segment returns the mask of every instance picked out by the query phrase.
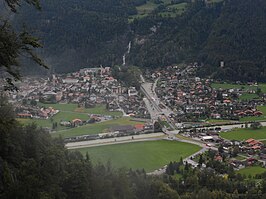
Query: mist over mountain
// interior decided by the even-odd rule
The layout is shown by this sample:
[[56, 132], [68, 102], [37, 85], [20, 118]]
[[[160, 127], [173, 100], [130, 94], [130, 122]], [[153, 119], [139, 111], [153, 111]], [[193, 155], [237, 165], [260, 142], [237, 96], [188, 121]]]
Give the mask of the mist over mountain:
[[[265, 81], [266, 73], [265, 69], [266, 59], [265, 55], [266, 11], [266, 2], [262, 0], [249, 0], [199, 1], [179, 0], [174, 1], [118, 0], [105, 0], [101, 1], [93, 0], [68, 0], [56, 1], [48, 0], [41, 2], [42, 11], [36, 11], [24, 6], [20, 9], [20, 13], [14, 21], [17, 25], [27, 22], [36, 35], [40, 37], [44, 46], [40, 53], [49, 65], [58, 72], [66, 72], [89, 66], [104, 65], [112, 66], [122, 64], [122, 58], [127, 49], [130, 40], [132, 44], [130, 53], [126, 55], [126, 64], [152, 68], [185, 62], [199, 62], [203, 64], [198, 75], [233, 80], [249, 81], [254, 80]], [[224, 68], [219, 67], [221, 60], [225, 63]]]

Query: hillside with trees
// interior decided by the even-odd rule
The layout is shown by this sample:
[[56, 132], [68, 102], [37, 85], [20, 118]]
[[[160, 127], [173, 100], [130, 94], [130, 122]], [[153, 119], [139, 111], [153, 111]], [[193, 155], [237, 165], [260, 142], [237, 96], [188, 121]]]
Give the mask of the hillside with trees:
[[[62, 72], [74, 71], [79, 68], [101, 65], [113, 66], [122, 64], [122, 58], [127, 49], [130, 40], [132, 44], [130, 53], [126, 55], [127, 65], [135, 65], [141, 67], [162, 67], [172, 64], [195, 62], [201, 63], [203, 67], [199, 70], [199, 75], [232, 80], [249, 81], [253, 80], [265, 81], [265, 46], [266, 2], [262, 0], [248, 0], [244, 1], [238, 0], [209, 1], [199, 0], [194, 1], [184, 0], [177, 1], [111, 0], [98, 1], [94, 0], [71, 0], [55, 1], [41, 1], [42, 11], [34, 11], [24, 4], [13, 21], [18, 26], [26, 22], [36, 36], [41, 37], [44, 48], [38, 52], [56, 72]], [[224, 68], [219, 68], [222, 60], [225, 64]]]
[[[203, 51], [201, 55], [201, 61], [206, 64], [206, 65], [201, 72], [202, 75], [211, 74], [215, 78], [220, 78], [229, 79], [234, 81], [241, 80], [250, 81], [254, 80], [261, 81], [265, 81], [266, 77], [266, 58], [265, 54], [266, 50], [266, 42], [265, 38], [266, 32], [266, 2], [262, 0], [258, 0], [254, 1], [250, 0], [245, 1], [237, 0], [232, 0], [225, 3], [222, 9], [220, 16], [216, 21], [213, 27]], [[220, 66], [220, 61], [224, 61], [225, 65], [222, 69]]]

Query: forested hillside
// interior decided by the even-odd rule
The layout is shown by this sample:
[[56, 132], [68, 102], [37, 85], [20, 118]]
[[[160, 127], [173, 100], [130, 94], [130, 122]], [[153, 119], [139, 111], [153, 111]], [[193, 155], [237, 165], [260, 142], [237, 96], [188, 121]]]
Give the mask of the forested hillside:
[[[203, 75], [209, 74], [213, 74], [213, 77], [234, 80], [242, 80], [251, 81], [255, 79], [259, 81], [266, 81], [266, 36], [266, 1], [260, 0], [232, 0], [225, 3], [220, 16], [216, 21], [202, 53], [201, 61], [208, 64], [201, 71]], [[217, 69], [220, 61], [225, 61], [225, 67]]]
[[40, 53], [49, 65], [55, 67], [60, 72], [72, 71], [78, 68], [83, 68], [89, 66], [93, 66], [101, 64], [105, 65], [122, 64], [122, 55], [126, 48], [128, 41], [129, 25], [128, 27], [127, 15], [136, 13], [136, 8], [130, 5], [129, 0], [105, 0], [101, 1], [95, 0], [63, 0], [61, 1], [48, 0], [41, 1], [42, 11], [33, 10], [28, 6], [24, 6], [20, 9], [20, 13], [16, 17], [15, 23], [18, 26], [26, 21], [29, 28], [37, 35], [41, 38], [44, 48]]
[[[266, 2], [262, 0], [224, 0], [212, 1], [198, 0], [194, 1], [186, 0], [175, 0], [171, 1], [165, 0], [105, 0], [101, 1], [91, 0], [70, 0], [56, 1], [49, 0], [41, 2], [42, 12], [29, 10], [26, 5], [21, 7], [19, 16], [13, 21], [18, 25], [26, 21], [39, 37], [43, 39], [44, 48], [40, 53], [50, 66], [52, 66], [59, 72], [73, 71], [80, 68], [102, 64], [112, 66], [122, 64], [122, 57], [127, 50], [128, 41], [132, 41], [132, 45], [130, 53], [126, 55], [126, 64], [152, 68], [185, 62], [199, 62], [203, 64], [198, 75], [233, 80], [248, 81], [252, 80], [265, 81], [265, 67], [266, 59], [265, 54], [266, 12]], [[219, 67], [222, 60], [225, 64], [224, 68]]]

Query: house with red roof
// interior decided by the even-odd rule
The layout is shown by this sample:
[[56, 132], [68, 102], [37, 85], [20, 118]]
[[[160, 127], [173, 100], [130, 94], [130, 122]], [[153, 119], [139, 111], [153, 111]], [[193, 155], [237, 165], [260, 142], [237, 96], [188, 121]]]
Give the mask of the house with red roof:
[[77, 119], [72, 120], [72, 124], [75, 126], [77, 126], [82, 125], [83, 121], [82, 123], [82, 120], [81, 120], [77, 118]]

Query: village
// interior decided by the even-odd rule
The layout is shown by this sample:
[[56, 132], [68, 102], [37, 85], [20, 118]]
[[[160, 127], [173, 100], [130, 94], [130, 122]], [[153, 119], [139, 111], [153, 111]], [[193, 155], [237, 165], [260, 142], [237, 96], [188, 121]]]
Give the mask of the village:
[[[176, 123], [183, 123], [184, 127], [186, 123], [206, 122], [209, 120], [221, 120], [231, 122], [235, 121], [236, 122], [241, 120], [241, 118], [250, 117], [259, 117], [263, 115], [262, 111], [257, 109], [257, 106], [263, 106], [265, 103], [265, 93], [261, 93], [261, 91], [258, 87], [257, 83], [250, 83], [250, 86], [246, 88], [242, 86], [243, 88], [232, 88], [228, 89], [224, 88], [216, 88], [212, 87], [213, 79], [202, 79], [194, 75], [198, 66], [195, 64], [186, 68], [185, 71], [180, 70], [177, 66], [170, 66], [163, 70], [156, 71], [149, 76], [153, 81], [157, 80], [156, 93], [164, 105], [166, 105], [176, 113], [171, 115], [172, 120]], [[253, 95], [260, 92], [260, 97], [252, 99], [245, 99], [241, 100], [241, 96], [249, 95]]]
[[[210, 128], [195, 128], [188, 130], [184, 130], [179, 133], [181, 135], [188, 138], [192, 138], [192, 139], [202, 143], [205, 147], [205, 153], [199, 154], [190, 158], [190, 160], [194, 162], [193, 166], [200, 166], [206, 167], [207, 160], [217, 161], [226, 165], [232, 165], [235, 170], [238, 170], [245, 167], [250, 166], [258, 165], [262, 166], [266, 166], [266, 149], [265, 142], [261, 141], [251, 138], [247, 139], [235, 140], [226, 139], [221, 133], [222, 131], [224, 135], [228, 131], [223, 130], [219, 127], [214, 128], [208, 127]], [[256, 131], [256, 129], [261, 127], [259, 122], [256, 122], [250, 125], [246, 125], [245, 127], [248, 131], [252, 132]], [[206, 162], [202, 161], [202, 157], [199, 159], [200, 156], [206, 156], [205, 154], [213, 156], [210, 158], [205, 157]], [[225, 173], [227, 171], [222, 171]], [[258, 126], [254, 125], [257, 124]]]
[[[189, 157], [189, 161], [192, 165], [205, 167], [210, 164], [206, 155], [211, 155], [211, 159], [223, 163], [220, 165], [231, 165], [237, 170], [249, 165], [266, 165], [266, 152], [264, 143], [251, 137], [245, 140], [232, 140], [223, 138], [219, 133], [227, 131], [218, 126], [239, 124], [241, 128], [251, 128], [253, 118], [264, 118], [264, 112], [257, 107], [264, 107], [265, 101], [265, 93], [261, 91], [256, 82], [241, 86], [241, 82], [236, 88], [222, 88], [218, 86], [213, 86], [214, 82], [212, 79], [202, 79], [194, 74], [198, 64], [192, 64], [184, 68], [180, 68], [176, 66], [169, 66], [164, 69], [156, 70], [145, 74], [144, 78], [153, 83], [154, 93], [158, 98], [149, 100], [159, 102], [158, 106], [162, 109], [166, 108], [172, 111], [167, 115], [160, 113], [157, 118], [151, 117], [150, 110], [147, 103], [147, 98], [143, 92], [133, 87], [127, 87], [121, 82], [113, 77], [109, 67], [89, 68], [81, 69], [80, 71], [67, 74], [54, 74], [47, 78], [33, 78], [27, 77], [17, 85], [21, 92], [9, 94], [9, 99], [14, 105], [17, 118], [52, 121], [61, 112], [68, 111], [56, 109], [56, 105], [76, 105], [75, 112], [81, 111], [84, 117], [67, 120], [60, 118], [60, 122], [53, 122], [52, 128], [48, 129], [49, 132], [57, 132], [59, 125], [62, 130], [75, 129], [92, 124], [99, 124], [125, 117], [136, 123], [112, 125], [106, 130], [93, 133], [81, 133], [77, 135], [65, 136], [64, 141], [68, 143], [111, 138], [130, 136], [133, 140], [136, 135], [153, 133], [160, 131], [166, 133], [175, 130], [179, 135], [193, 140], [204, 146], [204, 153]], [[103, 114], [86, 112], [82, 111], [100, 107], [107, 110]], [[256, 97], [249, 99], [240, 98], [246, 95], [255, 95]]]
[[100, 107], [107, 110], [104, 113], [92, 114], [88, 111], [86, 118], [82, 112], [82, 118], [77, 117], [71, 120], [65, 120], [64, 115], [60, 116], [60, 122], [52, 122], [52, 128], [45, 128], [50, 132], [57, 129], [58, 126], [67, 129], [80, 127], [88, 124], [99, 123], [123, 117], [140, 118], [145, 124], [133, 125], [119, 125], [109, 128], [108, 132], [101, 132], [90, 135], [73, 136], [65, 138], [66, 142], [80, 141], [84, 140], [97, 139], [153, 132], [153, 125], [150, 120], [150, 116], [143, 100], [142, 94], [137, 91], [135, 87], [126, 87], [116, 80], [112, 75], [109, 67], [81, 69], [80, 71], [68, 74], [58, 75], [52, 75], [48, 78], [37, 78], [27, 77], [21, 82], [17, 84], [19, 92], [15, 93], [9, 93], [9, 98], [15, 109], [16, 116], [20, 119], [34, 119], [34, 121], [53, 121], [55, 116], [61, 111], [66, 112], [66, 110], [57, 110], [55, 105], [73, 105], [77, 106], [73, 113]]
[[[138, 93], [134, 87], [127, 88], [121, 85], [117, 80], [112, 77], [109, 66], [104, 68], [96, 68], [82, 69], [78, 72], [72, 73], [65, 75], [53, 75], [49, 78], [26, 78], [18, 85], [20, 92], [10, 94], [11, 101], [15, 103], [16, 111], [18, 117], [40, 118], [47, 119], [55, 114], [55, 110], [44, 109], [40, 107], [37, 109], [32, 107], [38, 107], [37, 102], [48, 104], [57, 104], [55, 103], [66, 104], [73, 103], [78, 104], [78, 107], [90, 108], [95, 106], [97, 104], [105, 104], [110, 111], [121, 111], [132, 116], [136, 115], [142, 118], [149, 118], [149, 114], [146, 109]], [[122, 106], [123, 110], [119, 107]]]

